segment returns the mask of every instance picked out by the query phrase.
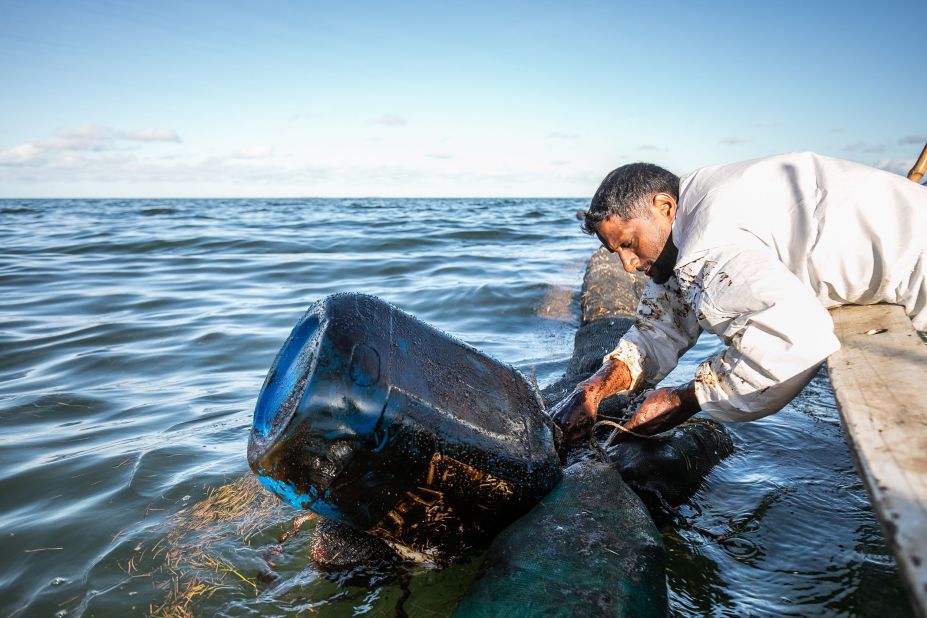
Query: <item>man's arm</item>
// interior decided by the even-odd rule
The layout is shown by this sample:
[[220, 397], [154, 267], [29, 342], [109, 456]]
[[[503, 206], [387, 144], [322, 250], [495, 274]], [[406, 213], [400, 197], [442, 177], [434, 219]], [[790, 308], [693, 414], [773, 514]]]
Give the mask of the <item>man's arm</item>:
[[703, 318], [728, 345], [727, 349], [699, 364], [693, 381], [679, 387], [658, 389], [647, 398], [632, 418], [625, 424], [625, 428], [639, 434], [650, 435], [671, 429], [702, 409], [717, 420], [730, 421], [750, 420], [775, 412], [796, 395], [814, 374], [819, 363], [837, 347], [829, 316], [808, 288], [797, 279], [779, 260], [766, 249], [724, 249], [710, 255], [712, 267], [703, 273], [699, 311]]
[[550, 411], [551, 416], [563, 432], [563, 443], [568, 445], [589, 432], [595, 420], [599, 403], [609, 396], [629, 388], [631, 384], [631, 375], [628, 366], [622, 361], [609, 357], [598, 371], [585, 381], [579, 383], [573, 392], [555, 405]]
[[695, 313], [687, 303], [675, 277], [671, 277], [665, 284], [657, 284], [651, 280], [646, 287], [638, 307], [635, 325], [624, 335], [616, 348], [603, 359], [603, 366], [592, 376], [578, 385], [575, 390], [551, 409], [551, 414], [564, 433], [563, 445], [567, 445], [587, 434], [594, 423], [599, 403], [613, 394], [636, 391], [644, 385], [645, 381], [658, 382], [674, 368], [680, 356], [694, 344], [700, 331]]
[[811, 379], [822, 361], [839, 347], [830, 316], [809, 287], [790, 272], [772, 251], [764, 247], [732, 250], [728, 247], [713, 254], [711, 271], [704, 274], [699, 310], [706, 324], [727, 344], [727, 348], [701, 363], [695, 373], [694, 390], [701, 409], [715, 419], [727, 422], [749, 421], [776, 412], [792, 399]]
[[690, 382], [683, 385], [671, 388], [664, 388], [658, 389], [649, 395], [629, 421], [624, 424], [625, 429], [641, 435], [653, 435], [673, 428], [687, 420], [701, 409], [696, 396], [694, 382]]

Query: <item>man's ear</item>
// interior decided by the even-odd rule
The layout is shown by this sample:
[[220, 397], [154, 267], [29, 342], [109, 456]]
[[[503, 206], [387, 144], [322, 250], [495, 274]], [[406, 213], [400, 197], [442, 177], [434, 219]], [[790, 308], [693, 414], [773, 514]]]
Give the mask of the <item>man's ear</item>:
[[654, 214], [658, 214], [669, 219], [672, 222], [675, 218], [677, 205], [676, 200], [673, 196], [665, 193], [657, 193], [653, 195], [652, 203], [652, 207], [654, 210]]

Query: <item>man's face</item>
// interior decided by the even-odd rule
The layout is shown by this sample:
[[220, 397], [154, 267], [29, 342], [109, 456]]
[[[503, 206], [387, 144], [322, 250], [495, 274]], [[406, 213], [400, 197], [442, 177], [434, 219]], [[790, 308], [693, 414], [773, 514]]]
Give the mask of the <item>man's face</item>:
[[665, 283], [673, 272], [677, 255], [677, 251], [671, 237], [676, 205], [672, 197], [664, 194], [659, 194], [654, 197], [646, 215], [626, 221], [615, 215], [608, 217], [595, 227], [596, 234], [603, 246], [610, 251], [618, 254], [626, 271], [631, 272], [635, 270], [641, 271], [658, 283]]

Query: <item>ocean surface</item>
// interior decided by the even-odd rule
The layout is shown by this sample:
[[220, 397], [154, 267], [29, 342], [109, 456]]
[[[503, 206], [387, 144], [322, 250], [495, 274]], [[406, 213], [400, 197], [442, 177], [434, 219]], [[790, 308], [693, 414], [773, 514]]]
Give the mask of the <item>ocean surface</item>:
[[[588, 201], [531, 199], [245, 200], [0, 200], [0, 616], [298, 616], [444, 616], [450, 613], [480, 564], [479, 554], [444, 570], [419, 568], [337, 578], [317, 572], [307, 558], [313, 521], [281, 543], [298, 513], [257, 488], [244, 461], [251, 414], [266, 372], [296, 320], [313, 301], [338, 290], [372, 293], [510, 364], [544, 386], [562, 374], [571, 353], [583, 267], [597, 244], [580, 232], [575, 215]], [[827, 377], [823, 369], [801, 396], [781, 412], [758, 422], [731, 427], [737, 452], [716, 468], [681, 512], [687, 523], [663, 525], [673, 615], [906, 616], [911, 611], [846, 445]], [[666, 382], [685, 382], [699, 360], [719, 349], [716, 338], [703, 337]]]

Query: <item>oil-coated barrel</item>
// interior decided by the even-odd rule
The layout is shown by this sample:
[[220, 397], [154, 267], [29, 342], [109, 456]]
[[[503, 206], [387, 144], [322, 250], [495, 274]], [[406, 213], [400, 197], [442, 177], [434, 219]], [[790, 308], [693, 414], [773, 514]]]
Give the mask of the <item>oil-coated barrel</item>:
[[248, 462], [264, 486], [295, 507], [316, 512], [382, 538], [407, 558], [438, 561], [467, 547], [482, 544], [545, 496], [562, 477], [548, 419], [538, 393], [517, 370], [430, 326], [378, 298], [360, 294], [334, 294], [315, 303], [297, 323], [270, 370], [256, 404], [248, 450]]

